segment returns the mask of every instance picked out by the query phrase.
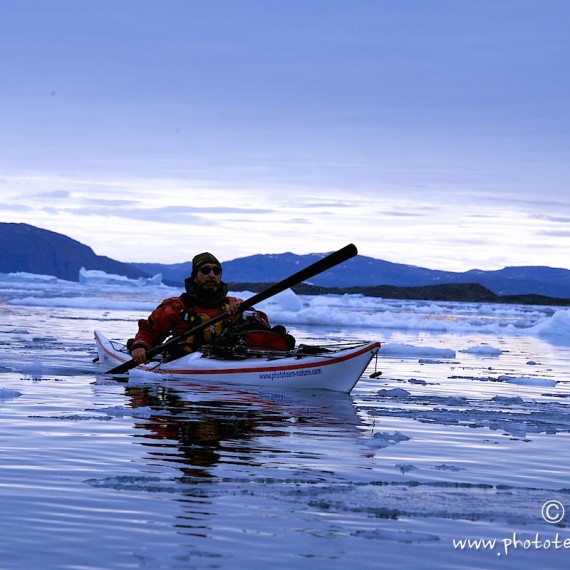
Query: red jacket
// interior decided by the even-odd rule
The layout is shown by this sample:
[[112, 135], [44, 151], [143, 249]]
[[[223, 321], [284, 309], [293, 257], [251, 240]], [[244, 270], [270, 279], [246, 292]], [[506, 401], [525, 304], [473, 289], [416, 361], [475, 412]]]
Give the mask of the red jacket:
[[[143, 348], [147, 350], [162, 343], [170, 336], [180, 336], [194, 327], [228, 310], [230, 301], [242, 301], [234, 297], [227, 297], [225, 303], [213, 308], [205, 308], [197, 306], [188, 307], [181, 297], [172, 297], [164, 300], [151, 314], [147, 319], [140, 319], [138, 323], [139, 329], [130, 348], [131, 351], [137, 348]], [[203, 331], [198, 338], [191, 337], [184, 343], [183, 350], [189, 352], [198, 349], [202, 344], [212, 342], [220, 335], [227, 319], [223, 319]], [[267, 316], [262, 311], [255, 311], [261, 321], [269, 328]]]

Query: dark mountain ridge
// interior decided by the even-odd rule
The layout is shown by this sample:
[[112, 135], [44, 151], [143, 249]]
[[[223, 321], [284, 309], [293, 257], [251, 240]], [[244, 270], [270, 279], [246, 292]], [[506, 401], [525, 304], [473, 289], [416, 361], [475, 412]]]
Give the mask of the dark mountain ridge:
[[[394, 263], [365, 256], [357, 256], [311, 279], [312, 284], [325, 288], [373, 287], [381, 285], [399, 287], [417, 287], [474, 283], [482, 285], [497, 295], [527, 295], [531, 294], [562, 298], [570, 298], [570, 270], [538, 266], [510, 267], [493, 271], [472, 270], [465, 272], [453, 272], [427, 269], [410, 265]], [[224, 279], [230, 283], [275, 283], [322, 258], [325, 254], [296, 255], [289, 252], [281, 254], [259, 254], [224, 262]], [[191, 262], [172, 265], [148, 264], [132, 264], [142, 270], [152, 274], [161, 273], [165, 279], [181, 284], [191, 270]]]
[[[484, 300], [481, 295], [489, 300], [524, 295], [529, 302], [544, 304], [547, 298], [570, 299], [570, 270], [536, 266], [510, 267], [494, 271], [471, 270], [463, 273], [434, 270], [357, 255], [353, 258], [313, 278], [306, 287], [313, 287], [313, 292], [350, 292], [397, 298], [422, 298], [460, 300]], [[148, 277], [161, 273], [165, 284], [182, 287], [184, 278], [190, 274], [191, 261], [173, 264], [139, 263], [122, 263], [104, 256], [97, 256], [91, 248], [64, 235], [25, 224], [0, 223], [0, 273], [21, 272], [52, 275], [62, 279], [77, 281], [81, 267], [122, 275], [129, 278]], [[230, 284], [256, 284], [262, 288], [279, 281], [322, 258], [327, 254], [298, 255], [288, 252], [280, 254], [259, 254], [224, 262], [224, 280]], [[475, 290], [468, 284], [476, 284], [486, 289], [487, 293]]]
[[88, 269], [97, 269], [109, 273], [122, 275], [134, 279], [148, 276], [143, 271], [131, 265], [122, 263], [103, 256], [96, 255], [91, 248], [64, 235], [26, 224], [6, 223], [0, 223], [0, 273], [21, 272], [48, 275], [52, 275], [64, 280], [77, 281], [81, 267]]

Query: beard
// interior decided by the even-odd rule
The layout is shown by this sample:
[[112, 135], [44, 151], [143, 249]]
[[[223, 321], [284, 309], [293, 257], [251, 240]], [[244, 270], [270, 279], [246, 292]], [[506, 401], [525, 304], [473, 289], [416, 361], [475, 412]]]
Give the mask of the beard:
[[198, 291], [201, 296], [207, 299], [212, 299], [217, 296], [218, 292], [220, 288], [219, 284], [214, 282], [206, 282], [198, 287]]
[[185, 287], [186, 291], [183, 295], [188, 306], [192, 306], [197, 305], [202, 307], [211, 308], [221, 305], [226, 302], [226, 297], [228, 289], [226, 284], [222, 281], [216, 283], [207, 280], [206, 282], [200, 285], [192, 278], [185, 279]]

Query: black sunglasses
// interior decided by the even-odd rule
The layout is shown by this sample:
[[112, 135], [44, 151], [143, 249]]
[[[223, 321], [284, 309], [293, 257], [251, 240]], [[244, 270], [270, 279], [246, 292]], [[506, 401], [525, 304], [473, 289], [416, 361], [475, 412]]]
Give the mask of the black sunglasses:
[[205, 276], [208, 275], [212, 271], [214, 275], [217, 276], [221, 274], [221, 268], [216, 266], [204, 266], [206, 267], [202, 267], [198, 270]]

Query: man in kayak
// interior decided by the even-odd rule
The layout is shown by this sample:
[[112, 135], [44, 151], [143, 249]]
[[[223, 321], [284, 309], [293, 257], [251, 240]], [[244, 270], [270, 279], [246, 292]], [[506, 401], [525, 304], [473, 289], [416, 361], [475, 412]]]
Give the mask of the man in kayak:
[[[147, 361], [146, 351], [165, 341], [169, 336], [178, 336], [224, 312], [229, 313], [229, 317], [213, 324], [199, 333], [185, 339], [165, 356], [170, 360], [181, 356], [186, 353], [198, 350], [202, 345], [214, 343], [229, 326], [237, 327], [242, 320], [239, 309], [242, 299], [227, 296], [228, 287], [222, 280], [222, 268], [220, 262], [211, 253], [205, 252], [194, 256], [192, 263], [192, 271], [190, 277], [185, 280], [185, 293], [179, 296], [165, 299], [151, 314], [148, 318], [139, 320], [137, 334], [128, 344], [132, 359], [139, 364]], [[248, 308], [247, 319], [254, 322], [259, 329], [271, 329], [266, 313]]]

